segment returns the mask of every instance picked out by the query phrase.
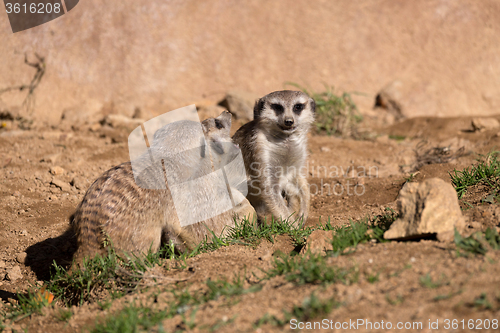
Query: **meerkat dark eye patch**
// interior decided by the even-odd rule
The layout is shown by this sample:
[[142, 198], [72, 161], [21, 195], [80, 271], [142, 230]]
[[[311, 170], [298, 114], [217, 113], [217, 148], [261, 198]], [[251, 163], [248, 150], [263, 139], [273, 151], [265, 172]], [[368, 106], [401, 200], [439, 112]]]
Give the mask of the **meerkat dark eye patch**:
[[297, 114], [299, 114], [304, 110], [305, 106], [306, 105], [302, 104], [298, 103], [293, 106], [293, 112]]
[[284, 107], [280, 104], [271, 104], [271, 108], [278, 114], [280, 114], [284, 112]]
[[222, 122], [218, 119], [215, 119], [215, 125], [217, 129], [221, 129], [225, 127], [224, 126]]

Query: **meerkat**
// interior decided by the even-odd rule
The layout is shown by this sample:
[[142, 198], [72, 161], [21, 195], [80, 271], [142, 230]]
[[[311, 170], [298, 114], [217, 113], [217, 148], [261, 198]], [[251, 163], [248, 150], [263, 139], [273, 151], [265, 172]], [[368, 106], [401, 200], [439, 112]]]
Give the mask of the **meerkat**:
[[[239, 147], [233, 143], [229, 134], [231, 123], [231, 114], [225, 111], [216, 118], [210, 118], [201, 122], [206, 145], [202, 145], [192, 133], [199, 128], [200, 123], [191, 121], [181, 121], [167, 125], [155, 132], [152, 149], [163, 158], [163, 165], [166, 169], [170, 168], [173, 174], [165, 188], [158, 189], [157, 185], [167, 180], [164, 172], [154, 172], [153, 166], [147, 166], [136, 176], [131, 162], [121, 164], [107, 171], [96, 180], [87, 191], [83, 199], [70, 219], [70, 226], [76, 236], [78, 249], [74, 255], [74, 263], [80, 265], [84, 258], [105, 253], [110, 245], [117, 251], [132, 254], [145, 253], [150, 250], [154, 252], [158, 251], [162, 244], [172, 242], [177, 250], [181, 252], [191, 250], [209, 234], [209, 229], [218, 235], [226, 231], [228, 226], [234, 226], [235, 218], [247, 217], [252, 220], [255, 211], [243, 194], [233, 187], [230, 192], [238, 204], [232, 209], [198, 223], [182, 226], [174, 204], [170, 187], [170, 181], [183, 181], [196, 178], [203, 172], [207, 173], [213, 170], [217, 163], [224, 163], [219, 156], [231, 156], [239, 151]], [[214, 205], [221, 199], [214, 194], [213, 186], [203, 183], [196, 188], [196, 193], [182, 199], [191, 210], [188, 215], [201, 208], [192, 205], [193, 196], [206, 202], [207, 206]], [[164, 157], [173, 156], [182, 149], [190, 146], [194, 148], [180, 159], [175, 161]], [[165, 136], [178, 141], [165, 144]]]
[[293, 218], [297, 225], [300, 221], [306, 222], [308, 216], [310, 197], [310, 191], [304, 170], [307, 156], [307, 134], [315, 116], [315, 101], [303, 92], [286, 90], [271, 93], [256, 101], [254, 108], [254, 119], [240, 128], [233, 136], [233, 141], [241, 147], [248, 178], [248, 199], [256, 211], [260, 221], [264, 220]]

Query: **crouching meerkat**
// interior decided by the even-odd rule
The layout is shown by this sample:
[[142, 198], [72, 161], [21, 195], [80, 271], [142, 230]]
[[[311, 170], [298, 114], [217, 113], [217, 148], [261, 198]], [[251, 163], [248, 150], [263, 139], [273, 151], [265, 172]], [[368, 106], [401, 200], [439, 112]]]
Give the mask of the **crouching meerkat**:
[[233, 141], [241, 147], [248, 177], [248, 199], [255, 209], [261, 222], [264, 218], [268, 221], [273, 217], [277, 219], [293, 218], [298, 224], [301, 219], [305, 224], [308, 215], [310, 196], [310, 191], [305, 172], [305, 166], [307, 155], [307, 134], [315, 116], [315, 101], [303, 92], [286, 90], [271, 93], [263, 97], [256, 102], [254, 108], [254, 119], [240, 128], [233, 136]]
[[[231, 188], [232, 198], [239, 203], [231, 209], [197, 223], [181, 226], [179, 213], [189, 217], [196, 215], [203, 207], [196, 207], [195, 202], [203, 202], [206, 207], [216, 206], [221, 199], [215, 194], [219, 190], [228, 190], [228, 186], [216, 190], [211, 182], [199, 182], [193, 192], [181, 197], [181, 204], [189, 208], [182, 212], [175, 208], [170, 181], [185, 181], [213, 171], [225, 158], [229, 158], [240, 152], [239, 147], [232, 143], [230, 135], [231, 114], [225, 111], [217, 117], [204, 120], [201, 124], [206, 144], [200, 145], [200, 137], [194, 134], [200, 132], [200, 123], [186, 120], [169, 124], [155, 132], [152, 148], [155, 154], [159, 154], [163, 161], [159, 173], [154, 171], [155, 166], [147, 165], [134, 177], [133, 162], [123, 163], [107, 171], [96, 180], [87, 191], [83, 199], [70, 219], [70, 227], [76, 235], [78, 249], [74, 256], [74, 264], [81, 264], [84, 257], [92, 257], [107, 252], [106, 247], [111, 245], [116, 251], [132, 254], [145, 253], [150, 250], [155, 252], [159, 250], [162, 244], [173, 242], [177, 250], [182, 251], [191, 250], [209, 234], [209, 229], [218, 235], [226, 231], [228, 226], [234, 226], [235, 218], [254, 217], [255, 211], [247, 199], [236, 188]], [[172, 172], [168, 186], [158, 189], [157, 185], [166, 182], [165, 168]], [[187, 147], [195, 147], [183, 155]]]

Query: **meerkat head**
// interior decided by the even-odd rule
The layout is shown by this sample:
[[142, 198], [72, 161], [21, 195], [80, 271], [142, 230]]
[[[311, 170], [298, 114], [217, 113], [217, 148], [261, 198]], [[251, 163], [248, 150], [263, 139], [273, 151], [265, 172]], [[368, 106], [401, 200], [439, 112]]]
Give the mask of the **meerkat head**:
[[[217, 118], [209, 118], [203, 121], [202, 124], [203, 131], [205, 135], [205, 139], [211, 152], [212, 159], [214, 159], [214, 164], [218, 165], [224, 161], [232, 159], [240, 150], [239, 146], [233, 143], [230, 135], [231, 119], [231, 114], [227, 111], [223, 111]], [[201, 152], [201, 157], [205, 157], [206, 152], [206, 148], [202, 139]]]
[[277, 130], [287, 134], [291, 134], [298, 131], [302, 132], [307, 131], [314, 120], [315, 108], [315, 101], [303, 92], [297, 91], [284, 90], [271, 93], [263, 97], [256, 102], [254, 109], [254, 119], [267, 128], [273, 131]]

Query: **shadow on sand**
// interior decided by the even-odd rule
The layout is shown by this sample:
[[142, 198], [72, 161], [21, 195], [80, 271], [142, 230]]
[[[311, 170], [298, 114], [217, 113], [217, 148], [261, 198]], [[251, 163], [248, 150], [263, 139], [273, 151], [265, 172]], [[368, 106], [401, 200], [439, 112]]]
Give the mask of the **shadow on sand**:
[[31, 246], [26, 249], [27, 256], [24, 264], [32, 269], [31, 270], [36, 274], [38, 280], [49, 280], [51, 277], [51, 272], [54, 270], [53, 265], [54, 262], [67, 269], [70, 266], [73, 256], [77, 249], [76, 242], [76, 238], [72, 230], [68, 230], [63, 234], [55, 238], [49, 238]]

